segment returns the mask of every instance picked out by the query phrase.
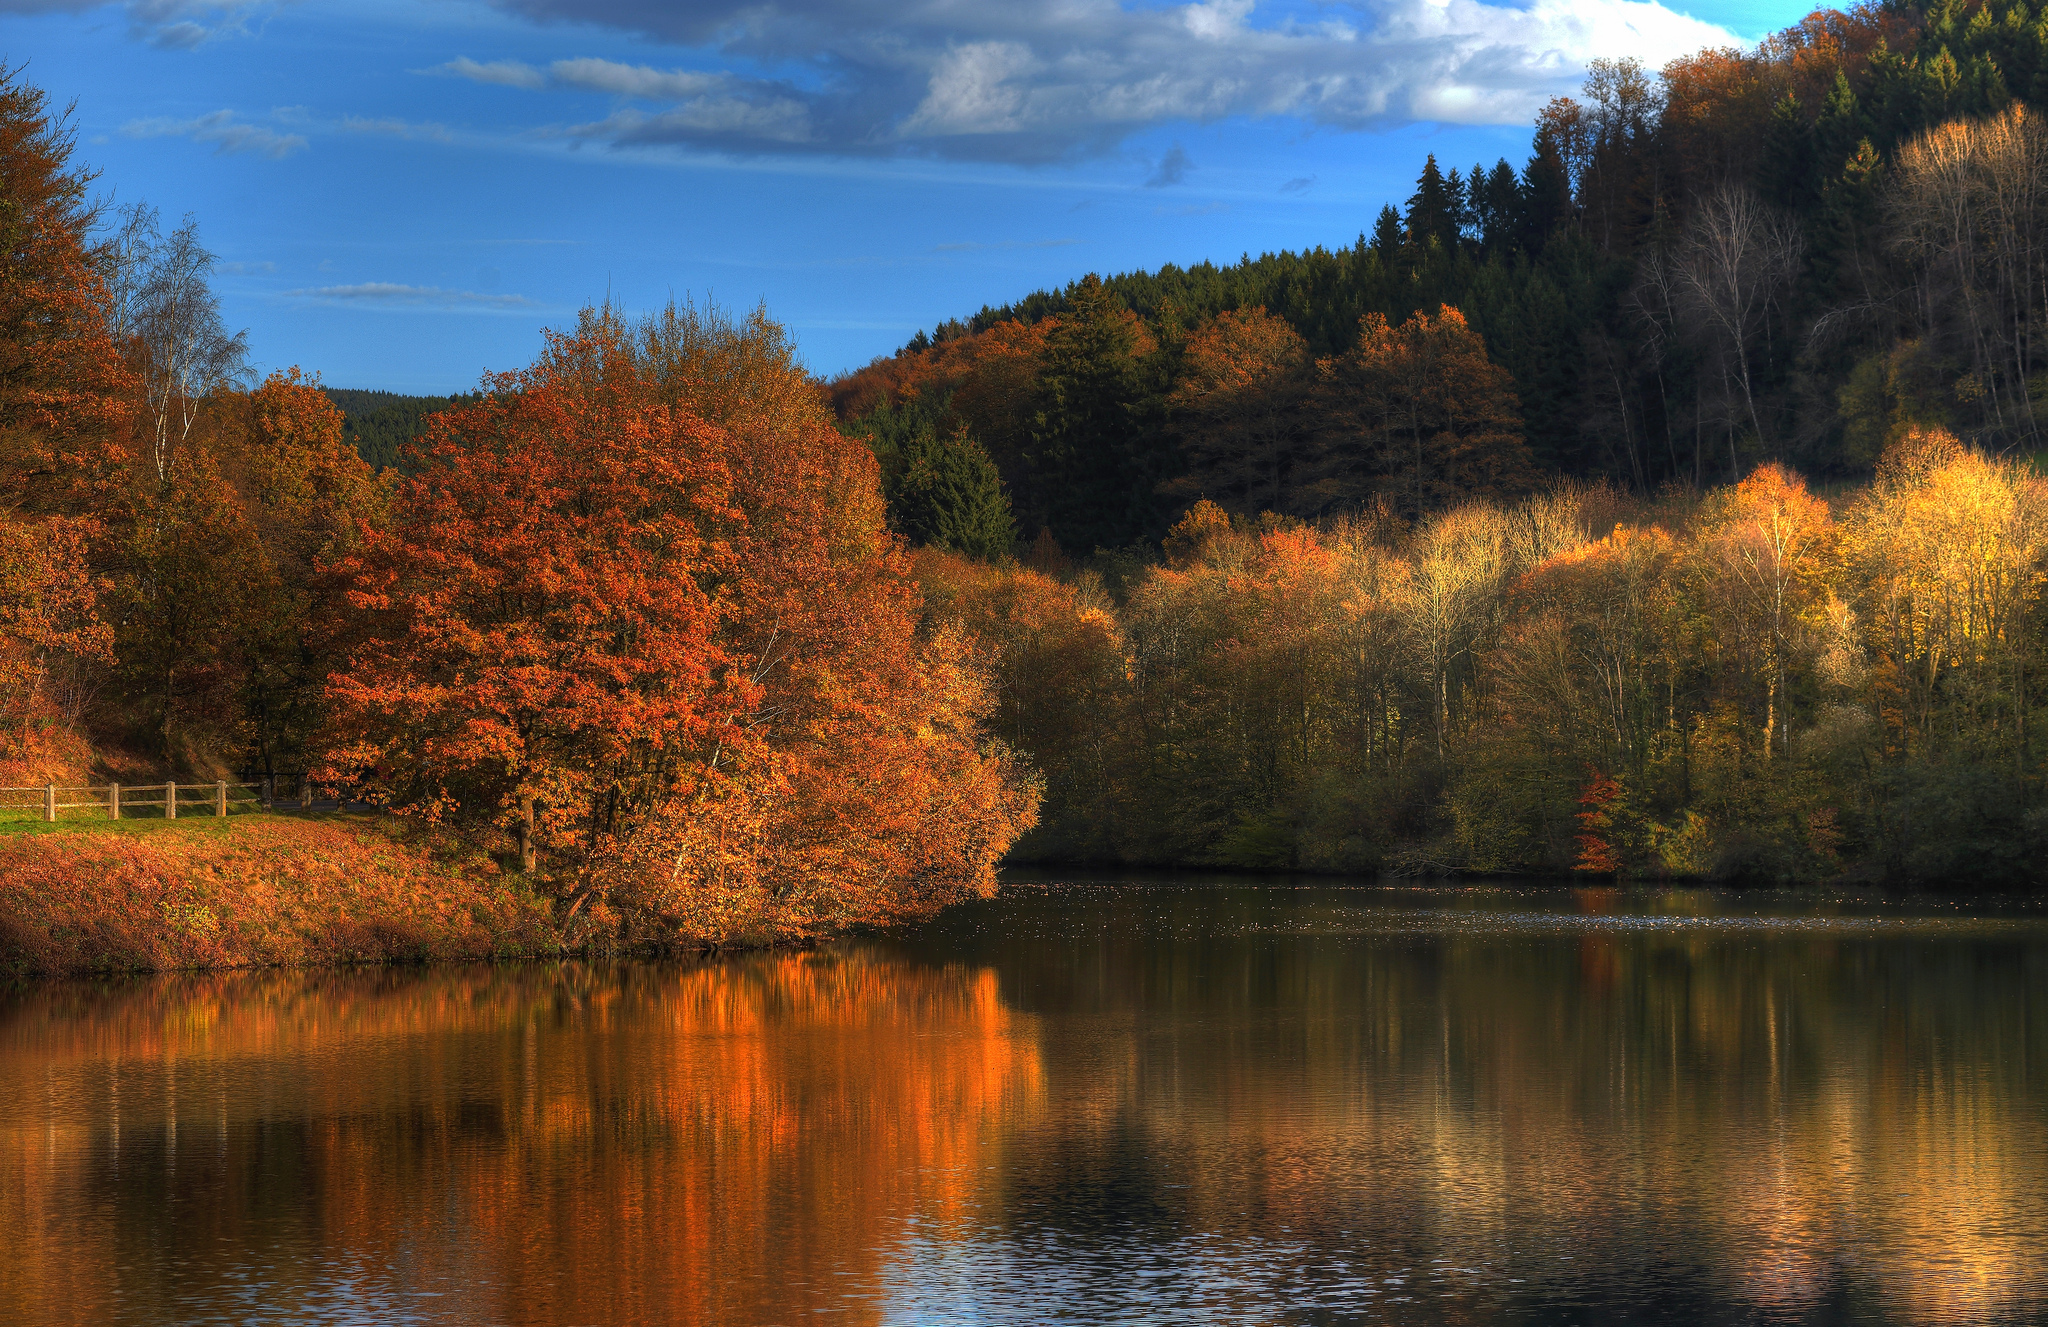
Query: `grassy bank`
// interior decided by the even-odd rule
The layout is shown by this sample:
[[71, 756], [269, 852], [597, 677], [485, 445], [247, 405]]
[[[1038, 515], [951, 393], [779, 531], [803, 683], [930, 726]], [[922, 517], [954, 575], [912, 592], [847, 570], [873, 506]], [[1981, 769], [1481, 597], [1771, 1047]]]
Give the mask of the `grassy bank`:
[[37, 973], [463, 959], [558, 952], [561, 942], [547, 903], [475, 848], [370, 816], [249, 814], [224, 819], [0, 821], [0, 969]]

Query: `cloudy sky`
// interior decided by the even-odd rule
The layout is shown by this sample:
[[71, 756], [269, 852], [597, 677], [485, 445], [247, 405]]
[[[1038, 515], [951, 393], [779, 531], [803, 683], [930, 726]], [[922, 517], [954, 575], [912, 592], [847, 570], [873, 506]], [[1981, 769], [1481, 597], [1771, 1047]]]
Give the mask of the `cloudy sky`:
[[220, 262], [223, 303], [264, 367], [301, 364], [338, 386], [445, 392], [531, 359], [540, 330], [604, 295], [635, 309], [687, 292], [768, 309], [793, 328], [813, 369], [830, 374], [895, 348], [921, 327], [1081, 275], [1352, 241], [1385, 201], [1405, 198], [1426, 152], [1459, 167], [1525, 157], [1531, 113], [1549, 96], [1574, 90], [1590, 57], [1633, 55], [1653, 65], [1703, 46], [1745, 42], [1803, 13], [1802, 6], [1753, 0], [1214, 0], [1203, 3], [1091, 0], [232, 0], [0, 0], [0, 55], [75, 109], [81, 154], [115, 198], [195, 217]]

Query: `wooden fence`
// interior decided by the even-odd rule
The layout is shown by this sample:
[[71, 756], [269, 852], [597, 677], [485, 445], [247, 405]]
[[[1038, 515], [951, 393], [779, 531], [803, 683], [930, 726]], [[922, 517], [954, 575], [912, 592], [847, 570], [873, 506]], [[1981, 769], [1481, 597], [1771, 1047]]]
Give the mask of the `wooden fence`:
[[[125, 811], [155, 808], [166, 819], [177, 819], [182, 810], [228, 816], [231, 806], [272, 805], [273, 787], [267, 783], [233, 783], [219, 781], [209, 784], [191, 784], [74, 786], [48, 785], [38, 788], [0, 788], [0, 810], [41, 810], [43, 820], [55, 822], [62, 810], [86, 808], [102, 810], [112, 819], [120, 819]], [[310, 806], [311, 783], [301, 779], [300, 805]], [[72, 800], [82, 795], [91, 800]]]

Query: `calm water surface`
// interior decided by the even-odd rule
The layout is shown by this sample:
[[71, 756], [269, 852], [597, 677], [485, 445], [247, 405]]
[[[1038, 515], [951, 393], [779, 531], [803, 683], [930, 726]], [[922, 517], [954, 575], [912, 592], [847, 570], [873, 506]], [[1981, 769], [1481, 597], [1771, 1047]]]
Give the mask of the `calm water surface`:
[[2007, 902], [1561, 889], [1416, 890], [1072, 879], [1028, 881], [908, 934], [727, 961], [210, 976], [22, 986], [0, 999], [0, 1322], [17, 1323], [1273, 1322], [2048, 1322], [2048, 916]]

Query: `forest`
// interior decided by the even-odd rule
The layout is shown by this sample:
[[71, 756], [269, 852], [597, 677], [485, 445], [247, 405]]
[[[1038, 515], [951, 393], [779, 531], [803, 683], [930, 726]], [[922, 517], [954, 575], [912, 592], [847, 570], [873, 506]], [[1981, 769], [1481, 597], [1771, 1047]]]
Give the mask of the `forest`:
[[1545, 106], [1524, 165], [1421, 166], [1413, 196], [1347, 247], [1079, 280], [920, 334], [898, 353], [824, 382], [772, 318], [680, 302], [644, 315], [594, 305], [523, 368], [438, 400], [328, 389], [298, 368], [257, 380], [221, 318], [196, 222], [101, 206], [47, 97], [12, 73], [0, 90], [6, 277], [0, 307], [0, 783], [148, 771], [309, 771], [327, 790], [480, 846], [586, 933], [630, 944], [808, 934], [907, 916], [991, 887], [1003, 859], [1415, 874], [1528, 872], [1758, 882], [2037, 883], [2048, 842], [2041, 753], [2048, 492], [2036, 463], [2048, 401], [2048, 19], [2015, 0], [1825, 9], [1749, 51], [1706, 51], [1653, 73], [1630, 61], [1594, 62], [1582, 95]]
[[343, 437], [377, 472], [400, 463], [405, 447], [420, 433], [426, 416], [474, 399], [474, 395], [424, 396], [373, 390], [334, 388], [323, 385], [321, 389], [343, 415]]
[[1346, 248], [1100, 277], [955, 320], [829, 385], [842, 428], [877, 451], [896, 529], [916, 544], [932, 621], [966, 623], [995, 656], [1000, 733], [1046, 777], [1044, 816], [1019, 856], [1333, 871], [1526, 871], [1737, 880], [2035, 881], [2048, 832], [2039, 761], [2044, 414], [2048, 399], [2048, 131], [2034, 107], [2048, 88], [2048, 18], [2013, 2], [1824, 9], [1748, 51], [1706, 51], [1653, 73], [1628, 60], [1594, 62], [1581, 95], [1545, 106], [1524, 165], [1422, 166], [1413, 195]]

